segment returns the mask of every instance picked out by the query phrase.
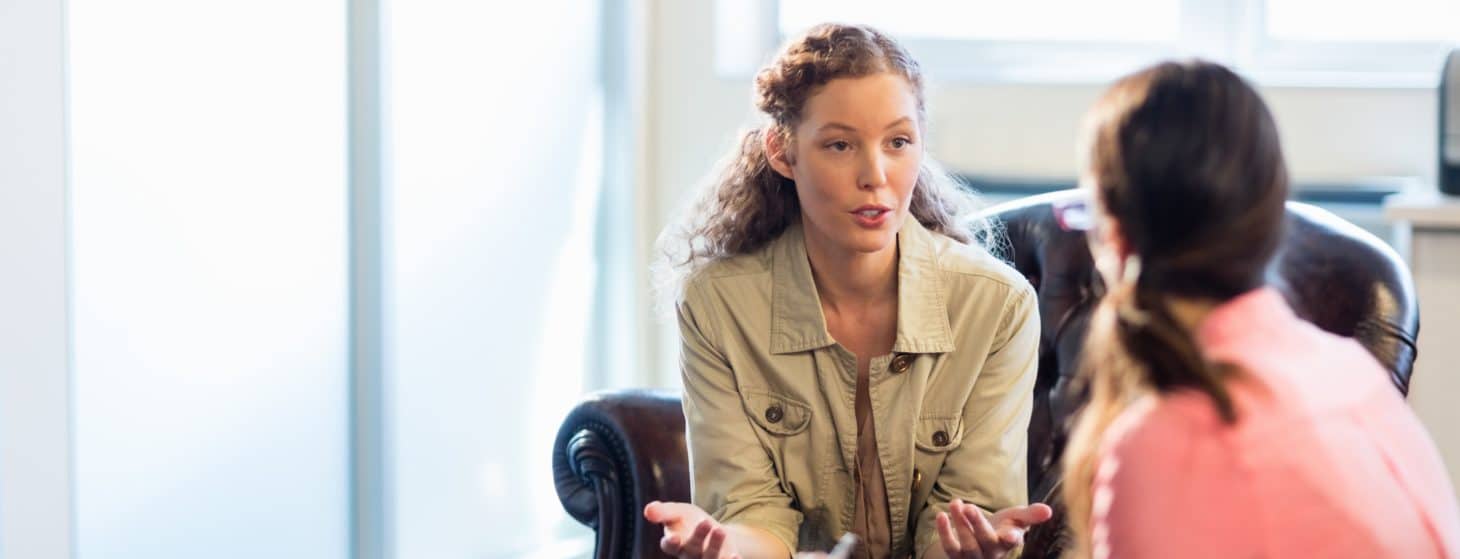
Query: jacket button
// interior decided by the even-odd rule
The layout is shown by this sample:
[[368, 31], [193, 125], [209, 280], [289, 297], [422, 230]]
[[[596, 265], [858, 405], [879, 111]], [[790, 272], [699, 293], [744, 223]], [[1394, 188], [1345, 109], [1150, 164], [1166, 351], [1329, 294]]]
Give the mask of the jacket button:
[[932, 441], [935, 446], [946, 446], [949, 442], [949, 438], [946, 431], [936, 431], [932, 437]]
[[911, 354], [901, 354], [894, 357], [890, 365], [890, 371], [894, 374], [898, 374], [906, 372], [915, 358], [915, 356]]
[[770, 405], [765, 412], [765, 418], [772, 423], [777, 423], [781, 421], [784, 416], [783, 410], [780, 405]]

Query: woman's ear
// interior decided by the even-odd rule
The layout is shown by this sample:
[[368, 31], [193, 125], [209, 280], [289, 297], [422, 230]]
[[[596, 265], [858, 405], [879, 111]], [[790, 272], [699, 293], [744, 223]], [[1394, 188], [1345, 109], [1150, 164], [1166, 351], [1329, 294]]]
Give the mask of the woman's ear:
[[1117, 285], [1126, 273], [1125, 267], [1129, 261], [1130, 247], [1119, 224], [1107, 216], [1102, 216], [1099, 226], [1087, 233], [1094, 237], [1096, 242], [1092, 243], [1091, 250], [1096, 269], [1102, 276], [1107, 285]]
[[1104, 219], [1099, 231], [1099, 235], [1103, 244], [1108, 247], [1117, 258], [1123, 262], [1130, 254], [1130, 247], [1121, 227], [1118, 222], [1106, 216]]
[[788, 147], [784, 136], [774, 127], [767, 127], [763, 133], [763, 146], [769, 164], [775, 172], [790, 180], [795, 180], [793, 169], [786, 151]]

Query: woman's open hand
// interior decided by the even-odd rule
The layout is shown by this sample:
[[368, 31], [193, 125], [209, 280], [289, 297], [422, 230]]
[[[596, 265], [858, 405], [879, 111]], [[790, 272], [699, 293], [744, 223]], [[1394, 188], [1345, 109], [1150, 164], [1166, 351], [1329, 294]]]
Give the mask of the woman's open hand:
[[645, 506], [644, 515], [648, 521], [663, 525], [665, 534], [660, 543], [662, 552], [681, 559], [740, 559], [739, 554], [730, 540], [726, 528], [717, 522], [706, 512], [693, 504], [677, 502], [661, 502], [655, 501]]
[[950, 559], [1001, 559], [1024, 542], [1023, 537], [1028, 528], [1048, 520], [1052, 517], [1052, 508], [1041, 503], [1004, 509], [989, 517], [977, 507], [957, 499], [950, 503], [948, 512], [939, 514], [936, 521], [942, 548]]

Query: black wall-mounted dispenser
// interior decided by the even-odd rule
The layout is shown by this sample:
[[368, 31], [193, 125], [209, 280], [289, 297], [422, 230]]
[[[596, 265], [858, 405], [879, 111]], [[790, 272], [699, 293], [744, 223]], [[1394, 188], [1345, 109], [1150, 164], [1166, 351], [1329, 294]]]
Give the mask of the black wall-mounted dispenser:
[[1439, 120], [1438, 124], [1439, 158], [1438, 180], [1441, 192], [1449, 195], [1460, 196], [1460, 49], [1455, 49], [1449, 54], [1442, 73], [1439, 91]]

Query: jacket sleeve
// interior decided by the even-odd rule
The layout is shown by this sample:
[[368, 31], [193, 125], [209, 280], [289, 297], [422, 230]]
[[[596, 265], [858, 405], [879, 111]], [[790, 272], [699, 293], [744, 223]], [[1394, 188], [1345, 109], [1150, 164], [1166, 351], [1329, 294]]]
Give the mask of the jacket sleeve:
[[1040, 324], [1035, 294], [1029, 285], [1019, 285], [1006, 303], [998, 333], [963, 411], [964, 437], [960, 445], [950, 452], [936, 478], [926, 505], [918, 516], [914, 541], [918, 558], [939, 541], [935, 516], [948, 510], [949, 503], [957, 497], [990, 513], [1012, 506], [1027, 504], [1027, 432], [1032, 410], [1033, 388], [1036, 378]]
[[791, 507], [791, 499], [783, 489], [770, 457], [756, 435], [737, 388], [735, 373], [715, 342], [715, 312], [692, 283], [678, 307], [678, 321], [682, 337], [681, 368], [684, 393], [683, 404], [692, 481], [692, 501], [722, 523], [746, 525], [765, 530], [783, 542], [789, 552], [796, 549], [798, 530], [803, 518], [802, 513]]

